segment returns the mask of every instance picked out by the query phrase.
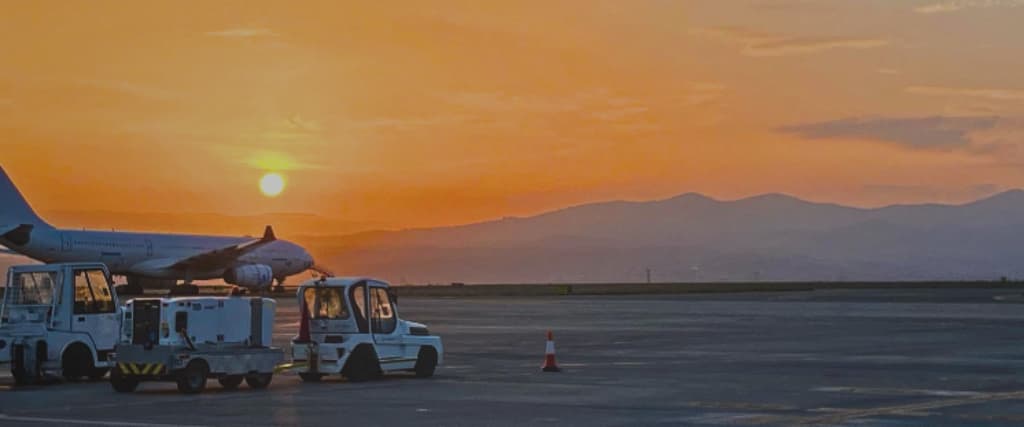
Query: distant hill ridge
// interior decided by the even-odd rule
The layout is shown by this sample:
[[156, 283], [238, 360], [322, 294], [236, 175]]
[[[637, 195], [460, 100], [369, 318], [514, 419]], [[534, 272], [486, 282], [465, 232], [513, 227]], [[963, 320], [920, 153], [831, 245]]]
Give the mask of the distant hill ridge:
[[639, 281], [649, 266], [658, 280], [924, 280], [995, 279], [1001, 277], [1024, 277], [1024, 259], [1019, 248], [1024, 244], [1024, 191], [1012, 190], [960, 205], [927, 204], [861, 208], [807, 201], [783, 194], [767, 194], [724, 202], [692, 192], [654, 202], [612, 201], [579, 205], [528, 217], [502, 219], [452, 227], [366, 232], [337, 237], [309, 237], [309, 243], [331, 264], [343, 271], [372, 273], [398, 281], [427, 282], [465, 281], [470, 282]]
[[861, 208], [807, 201], [784, 194], [770, 193], [734, 200], [719, 200], [693, 192], [655, 201], [609, 201], [578, 205], [527, 217], [512, 217], [457, 226], [389, 231], [357, 231], [372, 228], [375, 224], [346, 222], [318, 215], [282, 214], [248, 216], [176, 214], [125, 214], [95, 213], [88, 217], [72, 211], [47, 215], [59, 224], [105, 227], [123, 220], [152, 230], [245, 233], [268, 222], [311, 248], [320, 261], [343, 273], [373, 275], [399, 282], [428, 283], [469, 282], [593, 282], [642, 281], [649, 267], [655, 280], [671, 281], [776, 280], [940, 280], [1024, 278], [1024, 190], [1011, 190], [964, 204], [922, 204]]

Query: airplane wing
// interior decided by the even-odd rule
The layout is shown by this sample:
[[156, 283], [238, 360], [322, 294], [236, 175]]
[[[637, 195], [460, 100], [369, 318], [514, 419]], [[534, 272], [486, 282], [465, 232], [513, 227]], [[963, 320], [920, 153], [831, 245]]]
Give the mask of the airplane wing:
[[267, 226], [264, 234], [262, 238], [208, 251], [179, 260], [165, 268], [176, 270], [213, 270], [227, 267], [241, 256], [249, 252], [276, 240], [276, 237], [271, 226]]
[[333, 277], [335, 276], [333, 272], [319, 264], [314, 264], [314, 265], [310, 267], [310, 270], [327, 277]]

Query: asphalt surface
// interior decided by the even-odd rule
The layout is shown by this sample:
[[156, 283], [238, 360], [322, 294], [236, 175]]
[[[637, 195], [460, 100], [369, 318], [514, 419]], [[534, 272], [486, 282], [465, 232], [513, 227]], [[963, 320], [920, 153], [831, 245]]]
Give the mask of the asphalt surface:
[[[1024, 296], [1007, 290], [917, 290], [830, 291], [696, 296], [401, 299], [400, 316], [427, 324], [446, 341], [446, 363], [431, 380], [399, 375], [360, 385], [336, 378], [319, 384], [302, 384], [296, 376], [277, 375], [269, 390], [221, 391], [215, 381], [199, 396], [178, 395], [172, 383], [144, 383], [135, 394], [115, 394], [106, 382], [11, 388], [9, 376], [0, 376], [0, 425], [386, 425], [741, 425], [1024, 426]], [[279, 306], [275, 340], [284, 345], [298, 328], [295, 302], [284, 298]], [[562, 373], [540, 373], [545, 330], [554, 332]]]

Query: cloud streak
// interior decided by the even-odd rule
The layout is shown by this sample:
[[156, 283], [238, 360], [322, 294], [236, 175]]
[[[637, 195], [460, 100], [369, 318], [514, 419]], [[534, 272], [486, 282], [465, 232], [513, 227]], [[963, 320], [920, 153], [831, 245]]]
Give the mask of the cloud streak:
[[741, 46], [741, 54], [753, 57], [770, 57], [813, 54], [838, 49], [867, 49], [883, 47], [891, 43], [888, 39], [880, 38], [826, 37], [806, 37], [760, 32], [738, 27], [713, 27], [692, 29], [691, 34], [709, 38], [732, 44]]
[[808, 139], [863, 139], [887, 142], [918, 149], [963, 147], [971, 144], [971, 133], [990, 130], [996, 127], [1002, 118], [996, 117], [972, 117], [930, 116], [928, 117], [894, 118], [884, 117], [851, 118], [781, 127], [780, 131]]
[[956, 12], [967, 9], [991, 8], [1004, 7], [1019, 7], [1024, 6], [1024, 0], [949, 0], [947, 1], [927, 4], [914, 8], [915, 12], [923, 14], [932, 14]]
[[265, 37], [276, 37], [278, 34], [271, 30], [263, 28], [232, 28], [223, 30], [207, 32], [205, 34], [209, 36], [228, 38], [242, 38]]
[[993, 100], [1008, 101], [1024, 101], [1024, 90], [1017, 89], [995, 88], [963, 88], [936, 86], [910, 86], [905, 89], [906, 92], [914, 94], [936, 96], [957, 96], [981, 98]]

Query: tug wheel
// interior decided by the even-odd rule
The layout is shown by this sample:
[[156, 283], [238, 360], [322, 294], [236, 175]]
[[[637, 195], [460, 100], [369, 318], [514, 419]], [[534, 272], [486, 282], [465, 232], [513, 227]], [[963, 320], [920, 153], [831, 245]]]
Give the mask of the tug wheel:
[[15, 385], [22, 386], [30, 385], [41, 379], [42, 375], [40, 367], [41, 364], [37, 362], [33, 370], [26, 366], [26, 358], [24, 353], [28, 350], [24, 345], [18, 344], [11, 347], [11, 354], [12, 358], [11, 365], [11, 371], [15, 381]]
[[242, 382], [245, 376], [239, 375], [229, 375], [218, 378], [218, 381], [223, 388], [230, 390], [237, 389]]
[[324, 374], [314, 373], [310, 373], [304, 372], [298, 374], [303, 382], [320, 382]]
[[374, 379], [380, 375], [380, 366], [378, 358], [372, 348], [364, 345], [361, 345], [356, 348], [350, 356], [342, 372], [344, 376], [353, 382], [364, 382]]
[[430, 346], [422, 346], [419, 352], [417, 360], [413, 370], [418, 378], [427, 378], [433, 376], [438, 362], [438, 355], [435, 349]]
[[262, 373], [258, 374], [247, 375], [245, 378], [246, 383], [248, 384], [250, 388], [257, 389], [263, 389], [267, 388], [270, 384], [272, 380], [272, 373]]
[[115, 391], [121, 393], [127, 393], [134, 392], [137, 388], [139, 384], [139, 381], [121, 373], [119, 369], [115, 369], [111, 372], [110, 379], [110, 384]]
[[205, 361], [199, 360], [192, 360], [182, 371], [178, 373], [176, 381], [179, 392], [187, 394], [196, 394], [202, 392], [205, 388], [209, 369]]
[[89, 376], [95, 369], [91, 353], [84, 345], [76, 343], [66, 350], [63, 355], [61, 361], [63, 377], [68, 381], [73, 382], [79, 381], [82, 377]]

